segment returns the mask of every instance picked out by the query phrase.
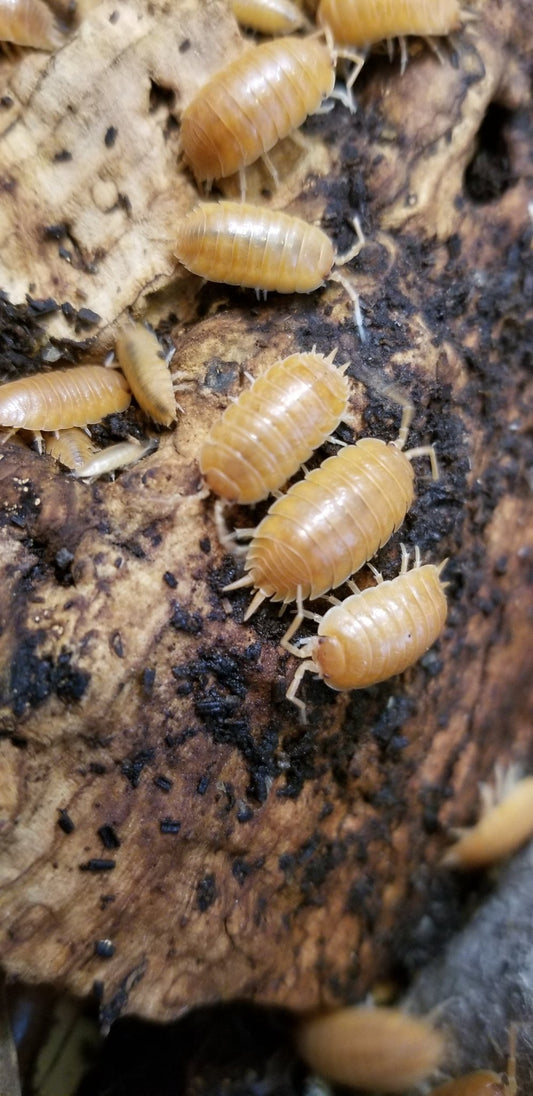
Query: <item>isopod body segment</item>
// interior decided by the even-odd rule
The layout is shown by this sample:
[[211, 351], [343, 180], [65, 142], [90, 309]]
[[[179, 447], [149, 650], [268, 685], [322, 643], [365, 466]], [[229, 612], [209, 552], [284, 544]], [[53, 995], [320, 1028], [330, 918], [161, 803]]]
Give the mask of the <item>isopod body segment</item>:
[[351, 1007], [339, 1009], [303, 1020], [297, 1028], [296, 1045], [301, 1057], [313, 1071], [331, 1082], [380, 1093], [400, 1092], [415, 1086], [438, 1067], [444, 1055], [445, 1043], [442, 1034], [434, 1029], [428, 1022], [392, 1008]]
[[447, 852], [442, 861], [443, 866], [464, 870], [471, 870], [487, 867], [514, 853], [525, 841], [533, 835], [533, 777], [526, 777], [516, 783], [501, 801], [485, 812], [475, 826], [464, 830], [456, 843]]
[[162, 350], [155, 334], [142, 325], [132, 323], [121, 330], [116, 341], [116, 352], [119, 364], [139, 405], [155, 422], [168, 427], [176, 420], [176, 404], [171, 375]]
[[61, 43], [61, 35], [55, 24], [52, 12], [42, 0], [0, 0], [0, 40], [22, 46], [49, 51], [58, 47]]
[[241, 25], [262, 34], [275, 36], [287, 34], [297, 30], [304, 26], [306, 21], [301, 8], [291, 0], [231, 0], [231, 8], [236, 19]]
[[243, 504], [259, 502], [285, 483], [336, 428], [347, 411], [349, 383], [344, 374], [345, 367], [337, 368], [334, 363], [334, 352], [328, 357], [312, 352], [295, 354], [273, 364], [227, 408], [221, 418], [212, 428], [201, 449], [200, 468], [210, 490], [227, 500]]
[[319, 228], [291, 215], [246, 203], [222, 201], [201, 203], [181, 220], [179, 225], [175, 253], [179, 261], [191, 272], [212, 281], [278, 293], [311, 292], [319, 287], [329, 276], [335, 261], [334, 247], [328, 236]]
[[308, 115], [316, 111], [325, 97], [332, 92], [335, 80], [334, 62], [327, 46], [317, 36], [304, 39], [279, 39], [251, 47], [212, 77], [200, 90], [183, 112], [181, 123], [181, 144], [185, 158], [199, 182], [209, 182], [238, 172], [265, 154], [280, 140], [302, 125]]
[[86, 365], [63, 371], [57, 370], [6, 383], [0, 387], [0, 426], [15, 429], [26, 429], [36, 431], [54, 431], [96, 422], [109, 414], [125, 411], [131, 400], [131, 393], [126, 380], [120, 371], [96, 365]]
[[275, 501], [255, 532], [245, 560], [246, 576], [225, 589], [253, 585], [258, 589], [244, 616], [247, 620], [266, 598], [289, 603], [298, 598], [316, 598], [344, 582], [370, 559], [400, 525], [412, 503], [414, 495], [414, 474], [409, 458], [415, 451], [404, 453], [396, 442], [386, 443], [380, 439], [366, 438], [343, 449], [290, 488], [287, 493]]
[[459, 0], [320, 0], [317, 16], [319, 24], [329, 29], [337, 43], [363, 50], [373, 44], [386, 39], [415, 35], [426, 37], [446, 36], [459, 28], [461, 22]]

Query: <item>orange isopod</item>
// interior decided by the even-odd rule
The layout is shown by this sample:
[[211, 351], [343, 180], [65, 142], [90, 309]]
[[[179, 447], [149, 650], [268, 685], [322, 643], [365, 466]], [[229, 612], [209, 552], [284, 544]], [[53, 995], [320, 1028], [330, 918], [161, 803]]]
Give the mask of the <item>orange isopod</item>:
[[318, 22], [330, 30], [336, 42], [357, 48], [364, 49], [382, 40], [414, 35], [425, 37], [435, 37], [446, 36], [461, 26], [461, 15], [458, 0], [320, 0], [317, 16]]
[[231, 0], [231, 9], [237, 21], [243, 26], [262, 34], [269, 35], [281, 35], [291, 33], [306, 25], [306, 20], [303, 12], [293, 0]]
[[393, 1008], [347, 1007], [304, 1019], [298, 1026], [296, 1032], [296, 1047], [302, 1058], [313, 1071], [332, 1082], [357, 1088], [385, 1093], [400, 1092], [418, 1085], [441, 1064], [445, 1049], [445, 1039], [426, 1021]]
[[[335, 66], [331, 53], [325, 43], [315, 36], [304, 39], [279, 39], [251, 47], [212, 77], [200, 90], [183, 112], [181, 123], [181, 145], [186, 160], [191, 167], [197, 181], [211, 184], [213, 180], [231, 175], [243, 169], [265, 154], [279, 141], [303, 124], [308, 115], [316, 111], [324, 98], [332, 92], [335, 81]], [[244, 194], [244, 180], [241, 175], [241, 186]]]
[[344, 374], [348, 364], [338, 369], [334, 364], [335, 351], [327, 357], [314, 352], [298, 353], [274, 363], [233, 403], [229, 405], [218, 422], [213, 426], [201, 449], [200, 468], [210, 490], [229, 501], [247, 504], [258, 502], [285, 483], [326, 439], [345, 416], [348, 404], [349, 383]]
[[516, 1096], [517, 1090], [516, 1065], [516, 1026], [512, 1024], [509, 1030], [509, 1052], [506, 1074], [498, 1074], [492, 1070], [480, 1069], [450, 1080], [430, 1090], [429, 1096]]
[[0, 427], [38, 431], [54, 431], [96, 422], [110, 414], [125, 411], [131, 400], [131, 394], [125, 378], [120, 371], [97, 365], [86, 365], [63, 371], [59, 370], [36, 375], [4, 384], [0, 388]]
[[441, 861], [442, 865], [460, 870], [471, 870], [487, 867], [514, 853], [523, 843], [533, 835], [533, 777], [526, 777], [514, 783], [501, 800], [487, 809], [475, 826], [460, 831], [459, 839], [447, 852]]
[[340, 691], [365, 688], [386, 680], [404, 671], [418, 660], [436, 640], [443, 629], [447, 613], [447, 603], [440, 575], [446, 561], [437, 566], [430, 564], [420, 566], [420, 558], [417, 550], [415, 567], [407, 572], [407, 553], [403, 549], [402, 570], [394, 580], [384, 581], [380, 577], [377, 585], [355, 593], [330, 609], [321, 617], [312, 615], [319, 622], [318, 635], [306, 639], [300, 648], [288, 642], [304, 615], [300, 604], [298, 613], [282, 641], [283, 646], [298, 657], [306, 659], [299, 667], [286, 695], [305, 713], [305, 706], [295, 695], [305, 672], [314, 671], [330, 688]]
[[59, 47], [63, 38], [55, 24], [52, 12], [42, 0], [0, 0], [0, 41], [10, 42], [16, 45], [49, 51]]
[[344, 265], [357, 255], [365, 241], [357, 220], [353, 224], [358, 237], [353, 247], [341, 256], [337, 255], [330, 239], [321, 229], [289, 214], [246, 203], [222, 201], [200, 203], [179, 224], [175, 253], [179, 261], [191, 272], [212, 281], [279, 293], [312, 292], [328, 280], [339, 280], [354, 303], [355, 317], [362, 339], [364, 335], [358, 296], [343, 276], [332, 269], [334, 265]]
[[118, 362], [140, 407], [156, 422], [168, 427], [176, 420], [176, 403], [170, 371], [165, 359], [164, 353], [155, 334], [142, 325], [133, 323], [124, 327], [117, 337], [115, 346]]
[[400, 525], [412, 503], [414, 495], [414, 474], [410, 461], [415, 456], [430, 454], [436, 476], [435, 456], [431, 447], [425, 447], [402, 452], [405, 436], [401, 430], [400, 438], [388, 444], [376, 438], [360, 439], [355, 445], [347, 446], [291, 487], [286, 494], [275, 501], [255, 531], [246, 556], [244, 576], [224, 589], [231, 590], [248, 586], [258, 587], [243, 619], [248, 619], [267, 597], [287, 604], [300, 597], [314, 599], [339, 586], [370, 559]]

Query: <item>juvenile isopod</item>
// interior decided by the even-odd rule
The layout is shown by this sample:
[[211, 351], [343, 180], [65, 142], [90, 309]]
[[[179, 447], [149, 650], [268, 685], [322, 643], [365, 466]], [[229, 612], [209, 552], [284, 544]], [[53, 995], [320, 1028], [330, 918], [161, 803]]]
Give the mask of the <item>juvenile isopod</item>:
[[445, 1051], [444, 1037], [427, 1022], [392, 1008], [351, 1007], [339, 1009], [304, 1020], [299, 1024], [296, 1034], [297, 1050], [310, 1069], [331, 1082], [357, 1088], [384, 1093], [400, 1092], [417, 1085], [439, 1066]]
[[472, 870], [489, 866], [512, 854], [529, 838], [533, 835], [533, 777], [526, 777], [516, 782], [504, 794], [500, 801], [488, 808], [476, 825], [461, 831], [458, 841], [448, 850], [441, 862], [443, 866], [464, 870]]
[[319, 24], [328, 29], [336, 42], [364, 51], [377, 42], [399, 38], [402, 52], [402, 72], [405, 67], [407, 57], [404, 37], [415, 35], [423, 37], [432, 45], [432, 39], [448, 35], [460, 28], [462, 20], [459, 0], [320, 0], [317, 16]]
[[295, 354], [273, 364], [227, 408], [221, 418], [212, 428], [200, 451], [200, 468], [209, 489], [225, 499], [242, 504], [250, 504], [260, 501], [284, 484], [326, 439], [346, 415], [349, 393], [349, 382], [344, 374], [348, 364], [338, 369], [334, 363], [335, 351], [327, 357], [316, 352]]
[[59, 432], [43, 435], [43, 443], [44, 451], [65, 467], [73, 471], [84, 466], [97, 452], [97, 447], [92, 439], [86, 431], [78, 427], [57, 431]]
[[305, 716], [305, 705], [295, 697], [303, 675], [308, 671], [315, 672], [330, 688], [340, 691], [365, 688], [403, 672], [420, 658], [436, 640], [443, 629], [447, 613], [447, 603], [440, 575], [446, 561], [438, 566], [430, 564], [422, 565], [417, 551], [415, 568], [407, 572], [408, 554], [403, 549], [402, 570], [395, 579], [387, 581], [380, 580], [377, 585], [355, 593], [331, 608], [321, 617], [313, 615], [318, 624], [318, 634], [306, 640], [299, 648], [288, 642], [304, 615], [301, 608], [282, 641], [283, 646], [298, 657], [306, 659], [298, 668], [287, 693], [287, 698], [295, 703]]
[[124, 327], [118, 335], [115, 346], [118, 361], [134, 396], [142, 409], [156, 422], [168, 427], [176, 420], [176, 401], [170, 371], [165, 359], [164, 353], [155, 334], [142, 325], [133, 323]]
[[261, 34], [274, 36], [292, 33], [306, 25], [306, 20], [302, 10], [291, 0], [231, 0], [231, 8], [236, 19], [241, 25]]
[[7, 383], [0, 387], [0, 427], [38, 431], [54, 431], [96, 422], [110, 414], [125, 411], [131, 400], [131, 393], [125, 378], [120, 371], [96, 365], [75, 367], [69, 370], [44, 373]]
[[505, 1074], [498, 1074], [492, 1070], [480, 1069], [450, 1080], [432, 1089], [429, 1096], [516, 1096], [517, 1090], [516, 1065], [516, 1026], [512, 1024], [509, 1031], [509, 1054]]
[[56, 26], [52, 12], [42, 0], [0, 0], [0, 42], [7, 42], [22, 46], [49, 51], [58, 48], [62, 40], [61, 34]]
[[158, 446], [158, 440], [153, 437], [142, 442], [132, 439], [105, 447], [96, 453], [81, 466], [77, 467], [72, 471], [76, 478], [92, 479], [102, 475], [111, 473], [135, 463], [155, 450]]
[[[279, 39], [246, 49], [244, 53], [216, 73], [200, 90], [183, 112], [181, 123], [181, 147], [197, 181], [211, 185], [212, 181], [241, 171], [271, 149], [282, 139], [301, 126], [307, 117], [318, 109], [323, 99], [332, 93], [335, 81], [335, 64], [330, 50], [318, 36], [301, 39]], [[241, 173], [241, 190], [244, 194], [244, 178]]]
[[431, 447], [417, 448], [404, 453], [406, 426], [396, 441], [388, 444], [376, 438], [361, 439], [354, 445], [347, 446], [292, 486], [287, 493], [275, 501], [255, 531], [245, 561], [246, 575], [224, 589], [230, 590], [253, 585], [258, 589], [245, 614], [247, 620], [267, 597], [287, 604], [298, 598], [317, 598], [344, 582], [376, 553], [402, 523], [414, 497], [414, 473], [410, 462], [414, 456], [427, 455], [431, 457], [434, 476], [437, 475], [435, 454]]
[[339, 280], [354, 303], [355, 316], [362, 338], [363, 328], [358, 296], [343, 276], [332, 267], [346, 264], [358, 254], [365, 241], [357, 219], [353, 224], [358, 237], [353, 247], [344, 255], [336, 255], [332, 242], [321, 229], [289, 214], [246, 203], [222, 201], [201, 203], [179, 223], [175, 253], [179, 261], [190, 271], [208, 280], [260, 290], [284, 293], [310, 293], [329, 280]]

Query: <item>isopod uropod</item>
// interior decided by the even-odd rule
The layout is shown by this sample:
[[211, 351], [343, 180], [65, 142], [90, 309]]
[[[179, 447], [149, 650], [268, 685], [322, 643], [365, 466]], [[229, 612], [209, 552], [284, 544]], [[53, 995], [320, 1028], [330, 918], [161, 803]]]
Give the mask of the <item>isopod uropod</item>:
[[332, 1082], [357, 1088], [385, 1093], [399, 1092], [415, 1086], [439, 1066], [445, 1052], [445, 1042], [442, 1034], [434, 1029], [428, 1022], [392, 1008], [351, 1007], [339, 1009], [303, 1020], [296, 1030], [296, 1047], [302, 1058], [313, 1071]]
[[462, 19], [458, 0], [320, 0], [317, 16], [318, 22], [329, 30], [336, 42], [364, 51], [377, 42], [399, 38], [402, 51], [402, 72], [407, 60], [404, 37], [413, 35], [422, 36], [432, 44], [431, 39], [448, 35], [460, 27]]
[[291, 0], [231, 0], [231, 8], [236, 19], [242, 26], [247, 27], [259, 33], [272, 36], [287, 34], [302, 28], [307, 22], [302, 10]]
[[284, 484], [325, 440], [345, 416], [348, 403], [349, 383], [344, 374], [347, 365], [337, 369], [334, 363], [335, 351], [327, 357], [316, 353], [297, 353], [274, 363], [226, 409], [221, 418], [212, 428], [200, 451], [200, 469], [210, 490], [227, 500], [243, 504], [251, 504], [259, 501]]
[[312, 616], [318, 623], [318, 634], [308, 639], [298, 648], [288, 642], [304, 615], [301, 608], [281, 643], [297, 657], [307, 659], [299, 667], [286, 695], [305, 713], [305, 705], [295, 697], [303, 675], [312, 670], [331, 688], [339, 691], [365, 688], [403, 672], [417, 661], [437, 639], [445, 623], [447, 612], [447, 603], [440, 575], [446, 561], [437, 566], [430, 564], [421, 565], [418, 550], [414, 569], [407, 571], [407, 553], [403, 549], [402, 570], [395, 579], [387, 581], [379, 580], [377, 585], [355, 593], [331, 608], [322, 617]]
[[402, 452], [406, 430], [402, 429], [397, 440], [388, 444], [376, 438], [361, 439], [354, 445], [347, 446], [309, 473], [272, 504], [266, 516], [255, 530], [245, 561], [246, 576], [224, 588], [230, 590], [248, 586], [258, 587], [243, 619], [247, 620], [267, 597], [287, 604], [299, 597], [315, 599], [343, 583], [369, 560], [400, 525], [412, 503], [414, 495], [414, 474], [410, 461], [414, 456], [431, 455], [434, 477], [437, 473], [435, 455], [431, 446]]
[[526, 777], [516, 782], [506, 791], [500, 801], [488, 808], [475, 826], [461, 831], [458, 841], [447, 851], [441, 862], [443, 866], [464, 870], [471, 870], [489, 866], [514, 853], [533, 833], [533, 777]]
[[[335, 64], [328, 47], [317, 36], [304, 39], [279, 39], [248, 48], [243, 54], [219, 71], [202, 87], [183, 112], [181, 123], [181, 147], [197, 181], [211, 184], [213, 180], [239, 172], [269, 151], [277, 142], [302, 125], [307, 117], [318, 109], [323, 99], [332, 92], [335, 81]], [[244, 194], [244, 180], [241, 173], [241, 189]]]
[[155, 334], [142, 325], [133, 323], [121, 329], [116, 341], [116, 351], [118, 362], [139, 405], [154, 421], [168, 427], [176, 420], [176, 404], [171, 375], [163, 352]]
[[345, 255], [336, 255], [332, 242], [322, 230], [293, 215], [246, 203], [222, 201], [199, 203], [179, 224], [175, 253], [180, 263], [193, 273], [212, 281], [279, 293], [310, 293], [329, 280], [340, 281], [354, 303], [355, 316], [362, 338], [363, 329], [358, 296], [343, 276], [332, 267], [346, 264], [357, 255], [365, 241], [357, 219], [353, 224], [359, 239]]
[[0, 388], [0, 427], [38, 431], [54, 431], [96, 422], [109, 414], [125, 411], [131, 400], [131, 393], [125, 378], [120, 371], [97, 365], [87, 365], [74, 368], [43, 373], [4, 384]]
[[0, 42], [7, 42], [22, 46], [49, 51], [55, 49], [61, 44], [62, 38], [60, 33], [56, 26], [52, 12], [42, 0], [0, 0]]

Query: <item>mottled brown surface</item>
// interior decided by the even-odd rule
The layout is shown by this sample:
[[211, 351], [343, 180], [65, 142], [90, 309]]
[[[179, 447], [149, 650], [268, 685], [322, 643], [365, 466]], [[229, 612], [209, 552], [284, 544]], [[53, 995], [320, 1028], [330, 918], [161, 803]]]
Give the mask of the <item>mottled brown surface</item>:
[[[532, 514], [527, 471], [531, 463], [531, 224], [526, 201], [531, 179], [531, 121], [526, 93], [531, 67], [532, 10], [519, 1], [504, 8], [487, 3], [482, 22], [462, 38], [456, 64], [441, 65], [423, 51], [403, 77], [384, 60], [370, 63], [361, 80], [361, 109], [354, 118], [341, 111], [312, 120], [307, 133], [331, 168], [323, 177], [310, 176], [293, 210], [322, 222], [343, 250], [352, 240], [346, 220], [359, 210], [370, 241], [354, 268], [369, 338], [362, 351], [340, 287], [304, 299], [280, 298], [258, 305], [252, 295], [213, 286], [201, 291], [198, 324], [174, 326], [178, 364], [194, 381], [179, 397], [184, 409], [175, 433], [161, 433], [159, 451], [112, 483], [80, 484], [63, 477], [50, 462], [9, 441], [0, 460], [2, 511], [1, 695], [2, 765], [1, 951], [7, 971], [88, 994], [96, 981], [106, 1020], [128, 1010], [159, 1018], [171, 1018], [195, 1003], [240, 996], [302, 1009], [361, 997], [376, 978], [414, 969], [458, 924], [459, 883], [437, 868], [447, 826], [465, 822], [477, 802], [477, 778], [490, 778], [495, 759], [530, 763]], [[313, 346], [352, 360], [351, 375], [395, 379], [409, 389], [417, 410], [410, 445], [435, 442], [442, 478], [433, 485], [424, 462], [417, 465], [418, 499], [402, 531], [378, 557], [387, 577], [397, 572], [400, 539], [433, 562], [448, 556], [450, 615], [442, 640], [404, 676], [360, 693], [337, 695], [318, 682], [305, 681], [309, 726], [303, 729], [283, 696], [295, 664], [277, 645], [285, 625], [268, 604], [244, 627], [245, 593], [224, 597], [220, 588], [238, 572], [218, 546], [211, 502], [199, 498], [198, 445], [210, 423], [245, 381], [238, 369], [257, 371], [278, 355]], [[377, 393], [354, 386], [354, 405], [364, 412], [361, 432], [394, 439], [400, 414]], [[479, 126], [490, 103], [491, 134], [476, 151]], [[95, 955], [95, 942], [112, 939], [116, 952], [108, 959]], [[101, 858], [115, 862], [110, 871], [82, 870]], [[177, 309], [172, 289], [153, 309]], [[68, 835], [58, 824], [63, 810], [76, 826]], [[255, 519], [242, 509], [230, 517], [245, 526]], [[290, 195], [291, 179], [275, 195], [278, 206]], [[118, 431], [140, 427], [133, 410]]]

